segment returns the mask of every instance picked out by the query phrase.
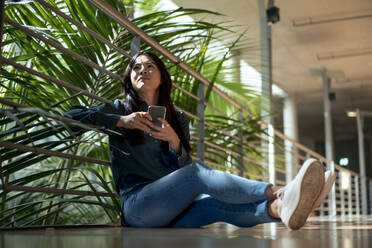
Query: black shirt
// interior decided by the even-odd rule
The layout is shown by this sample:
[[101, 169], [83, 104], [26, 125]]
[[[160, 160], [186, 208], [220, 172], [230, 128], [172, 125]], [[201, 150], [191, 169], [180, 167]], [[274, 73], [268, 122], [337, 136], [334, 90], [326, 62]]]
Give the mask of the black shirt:
[[[111, 167], [117, 192], [125, 193], [131, 191], [134, 187], [152, 182], [170, 173], [175, 170], [192, 162], [190, 155], [186, 152], [181, 143], [181, 151], [178, 155], [169, 145], [169, 153], [166, 154], [161, 147], [161, 142], [144, 133], [144, 140], [143, 144], [132, 145], [130, 136], [123, 136], [113, 132], [108, 132], [109, 137], [111, 161]], [[116, 100], [112, 103], [93, 107], [89, 109], [81, 106], [73, 106], [65, 115], [81, 122], [100, 126], [106, 129], [113, 130], [118, 130], [116, 125], [122, 115], [127, 115], [129, 114], [121, 100]], [[178, 119], [182, 126], [187, 139], [190, 139], [188, 121], [185, 115], [182, 111], [176, 111]], [[147, 111], [148, 107], [147, 102], [141, 102], [139, 111]]]

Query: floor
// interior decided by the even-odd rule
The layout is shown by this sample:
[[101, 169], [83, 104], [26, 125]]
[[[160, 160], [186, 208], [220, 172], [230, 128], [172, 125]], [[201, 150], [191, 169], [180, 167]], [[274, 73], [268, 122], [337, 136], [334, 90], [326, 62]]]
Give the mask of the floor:
[[313, 248], [328, 247], [334, 248], [349, 247], [372, 247], [372, 216], [359, 216], [361, 217], [329, 218], [311, 217], [306, 225], [300, 231], [290, 231], [281, 224], [265, 224], [250, 228], [238, 228], [234, 226], [222, 223], [218, 223], [199, 229], [165, 229], [161, 228], [147, 229], [113, 227], [82, 227], [29, 229], [14, 231], [4, 230], [0, 231], [0, 247], [23, 248], [63, 247], [70, 248], [76, 247], [83, 248], [100, 248], [123, 247], [127, 248], [138, 247], [171, 247], [182, 248], [186, 247], [215, 248], [222, 247], [226, 248], [245, 247], [297, 247], [304, 248], [309, 247]]

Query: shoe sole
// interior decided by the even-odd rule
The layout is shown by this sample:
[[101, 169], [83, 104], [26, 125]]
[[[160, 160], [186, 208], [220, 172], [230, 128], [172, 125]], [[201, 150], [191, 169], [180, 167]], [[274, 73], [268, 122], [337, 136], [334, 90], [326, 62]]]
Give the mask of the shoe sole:
[[305, 224], [307, 219], [313, 208], [315, 202], [318, 198], [324, 186], [324, 167], [317, 161], [313, 161], [309, 166], [306, 171], [303, 177], [301, 184], [300, 194], [300, 198], [296, 208], [293, 213], [288, 222], [288, 227], [293, 230], [297, 230]]
[[315, 211], [316, 207], [317, 209], [321, 203], [325, 200], [329, 193], [332, 188], [333, 185], [335, 181], [337, 176], [336, 173], [329, 171], [329, 176], [327, 177], [326, 175], [325, 180], [324, 187], [320, 195], [314, 204], [313, 208], [311, 212]]

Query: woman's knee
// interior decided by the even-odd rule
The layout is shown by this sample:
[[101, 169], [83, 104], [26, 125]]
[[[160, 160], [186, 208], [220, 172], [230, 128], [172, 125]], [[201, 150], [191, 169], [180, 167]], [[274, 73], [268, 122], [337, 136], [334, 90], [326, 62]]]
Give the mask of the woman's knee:
[[128, 204], [128, 202], [124, 203], [124, 208], [122, 208], [122, 211], [124, 216], [125, 224], [132, 227], [152, 227], [147, 223], [146, 222], [146, 216], [145, 216], [148, 211], [144, 211], [138, 210], [142, 208], [139, 206], [133, 206], [132, 204]]
[[[127, 225], [133, 227], [147, 228], [154, 227], [163, 227], [168, 225], [171, 219], [173, 219], [169, 212], [164, 208], [160, 210], [156, 207], [154, 208], [150, 207], [150, 208], [138, 206], [138, 208], [137, 209], [133, 208], [127, 208], [127, 212], [125, 212], [125, 220]], [[149, 204], [152, 205], [154, 204]]]
[[205, 170], [211, 170], [211, 168], [207, 165], [200, 161], [195, 161], [189, 165], [191, 169], [198, 173], [199, 172]]
[[199, 161], [196, 161], [183, 168], [184, 170], [184, 172], [182, 172], [184, 180], [185, 179], [191, 179], [195, 180], [196, 179], [199, 181], [205, 177], [205, 175], [210, 174], [208, 173], [212, 170], [210, 167], [203, 163]]

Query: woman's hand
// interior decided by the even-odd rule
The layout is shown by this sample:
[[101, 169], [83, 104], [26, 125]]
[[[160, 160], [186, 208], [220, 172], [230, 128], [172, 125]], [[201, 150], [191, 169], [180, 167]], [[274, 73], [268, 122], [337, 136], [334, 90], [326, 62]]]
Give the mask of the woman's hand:
[[154, 128], [155, 125], [151, 122], [153, 120], [152, 119], [151, 115], [147, 112], [134, 112], [129, 115], [125, 116], [121, 116], [119, 120], [116, 125], [117, 127], [121, 127], [129, 129], [138, 129], [146, 132], [148, 133], [152, 132], [150, 128]]
[[158, 131], [152, 131], [150, 134], [153, 138], [168, 142], [171, 148], [177, 153], [179, 153], [181, 149], [181, 143], [179, 138], [177, 134], [166, 120], [162, 118], [158, 118], [158, 119], [162, 124], [162, 128], [154, 125], [152, 128]]

